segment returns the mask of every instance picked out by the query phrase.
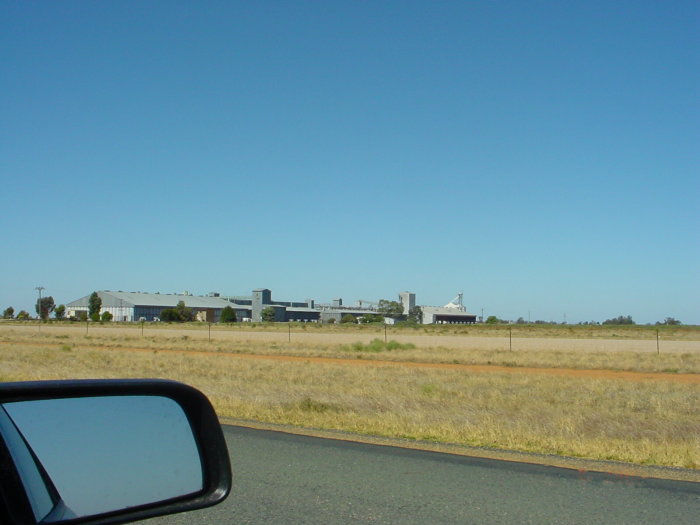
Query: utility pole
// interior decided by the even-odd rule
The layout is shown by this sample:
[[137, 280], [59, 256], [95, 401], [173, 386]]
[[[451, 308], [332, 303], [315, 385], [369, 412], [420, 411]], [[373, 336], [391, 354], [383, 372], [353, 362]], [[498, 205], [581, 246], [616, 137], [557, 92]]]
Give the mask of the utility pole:
[[41, 296], [42, 290], [46, 289], [42, 286], [38, 286], [34, 288], [39, 291], [38, 292], [38, 296], [39, 296], [38, 302], [38, 306], [39, 322], [40, 320], [39, 327], [39, 332], [41, 328], [41, 322], [43, 318], [42, 314], [43, 308], [42, 310]]

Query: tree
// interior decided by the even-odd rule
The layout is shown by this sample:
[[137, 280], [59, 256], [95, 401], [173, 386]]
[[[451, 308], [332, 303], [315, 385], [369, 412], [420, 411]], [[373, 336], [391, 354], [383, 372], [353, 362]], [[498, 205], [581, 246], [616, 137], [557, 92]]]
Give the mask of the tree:
[[161, 311], [160, 315], [160, 319], [165, 322], [186, 322], [194, 320], [194, 312], [185, 305], [184, 301], [179, 301], [175, 308], [167, 308]]
[[29, 313], [23, 310], [22, 310], [18, 313], [17, 318], [19, 320], [23, 320], [21, 321], [28, 320], [30, 317]]
[[421, 306], [412, 306], [409, 310], [407, 317], [407, 321], [411, 323], [420, 324], [422, 323], [423, 316], [423, 312]]
[[175, 308], [166, 308], [161, 311], [160, 316], [161, 321], [166, 322], [181, 322], [180, 316]]
[[672, 325], [677, 326], [683, 324], [678, 320], [672, 317], [668, 317], [662, 322], [657, 322], [656, 325]]
[[104, 311], [101, 315], [100, 320], [103, 321], [107, 322], [112, 321], [113, 317], [112, 313], [108, 311]]
[[274, 322], [276, 318], [275, 310], [273, 307], [269, 306], [265, 308], [261, 311], [262, 322]]
[[526, 322], [523, 317], [519, 317], [516, 321], [516, 324], [526, 324]]
[[403, 317], [403, 306], [399, 302], [380, 299], [378, 303], [377, 311], [384, 316], [396, 319]]
[[54, 315], [57, 320], [61, 320], [64, 319], [65, 315], [65, 305], [61, 304], [61, 305], [57, 306], [54, 311]]
[[619, 316], [615, 318], [603, 321], [602, 325], [632, 325], [636, 324], [630, 315], [626, 316]]
[[384, 323], [384, 318], [382, 315], [378, 314], [366, 313], [360, 317], [357, 321], [361, 324], [380, 323]]
[[54, 310], [55, 306], [54, 300], [52, 296], [47, 296], [37, 300], [35, 307], [36, 312], [42, 320], [46, 320], [51, 312]]
[[341, 318], [340, 323], [345, 324], [353, 324], [357, 323], [356, 317], [349, 313], [347, 314], [346, 314]]
[[220, 323], [232, 323], [237, 321], [236, 312], [231, 306], [227, 306], [222, 309], [220, 317]]
[[502, 322], [502, 321], [495, 316], [493, 315], [489, 316], [488, 316], [485, 322], [485, 324], [498, 324]]
[[3, 315], [3, 319], [13, 319], [14, 315], [14, 308], [11, 306], [10, 306], [4, 310]]
[[184, 301], [179, 301], [175, 309], [177, 312], [182, 322], [187, 322], [195, 320], [195, 314], [193, 310], [189, 308], [185, 305]]
[[101, 299], [95, 290], [89, 297], [88, 304], [88, 313], [89, 317], [93, 320], [99, 320], [99, 315], [102, 304], [102, 300]]
[[75, 319], [79, 321], [87, 321], [88, 317], [88, 312], [83, 310], [79, 310], [81, 311], [77, 311], [75, 315]]

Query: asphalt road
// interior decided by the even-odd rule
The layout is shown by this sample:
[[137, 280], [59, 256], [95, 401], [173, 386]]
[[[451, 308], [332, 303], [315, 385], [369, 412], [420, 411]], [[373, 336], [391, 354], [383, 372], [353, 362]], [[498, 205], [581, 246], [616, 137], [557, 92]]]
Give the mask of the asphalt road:
[[234, 473], [234, 491], [224, 503], [208, 509], [149, 520], [150, 525], [183, 524], [457, 524], [691, 524], [700, 523], [700, 484], [580, 472], [567, 469], [481, 459], [383, 446], [361, 444], [229, 426], [224, 426]]

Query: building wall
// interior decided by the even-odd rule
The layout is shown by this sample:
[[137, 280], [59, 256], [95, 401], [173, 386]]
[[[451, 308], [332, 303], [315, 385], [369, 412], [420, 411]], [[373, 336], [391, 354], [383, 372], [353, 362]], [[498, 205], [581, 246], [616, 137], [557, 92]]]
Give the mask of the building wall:
[[271, 305], [271, 291], [268, 289], [257, 289], [252, 292], [252, 322], [262, 322], [262, 317], [261, 313], [264, 308]]
[[404, 309], [403, 314], [407, 316], [411, 308], [415, 307], [415, 302], [416, 298], [415, 293], [409, 292], [400, 292], [399, 297], [400, 301]]
[[287, 310], [286, 315], [286, 321], [317, 322], [321, 316], [321, 312], [317, 311], [312, 312], [308, 311], [301, 311]]

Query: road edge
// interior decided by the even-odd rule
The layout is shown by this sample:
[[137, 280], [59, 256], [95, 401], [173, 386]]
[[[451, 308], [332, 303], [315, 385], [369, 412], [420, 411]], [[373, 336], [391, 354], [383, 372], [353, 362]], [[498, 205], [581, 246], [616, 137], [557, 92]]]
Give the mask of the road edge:
[[597, 460], [564, 456], [478, 447], [456, 444], [366, 435], [346, 431], [299, 427], [291, 425], [264, 422], [226, 417], [219, 417], [221, 424], [238, 426], [258, 430], [271, 431], [296, 435], [383, 446], [434, 452], [485, 459], [521, 463], [560, 468], [576, 471], [581, 474], [589, 473], [600, 473], [613, 475], [621, 478], [634, 477], [700, 483], [700, 470], [651, 465], [640, 465], [608, 460]]

